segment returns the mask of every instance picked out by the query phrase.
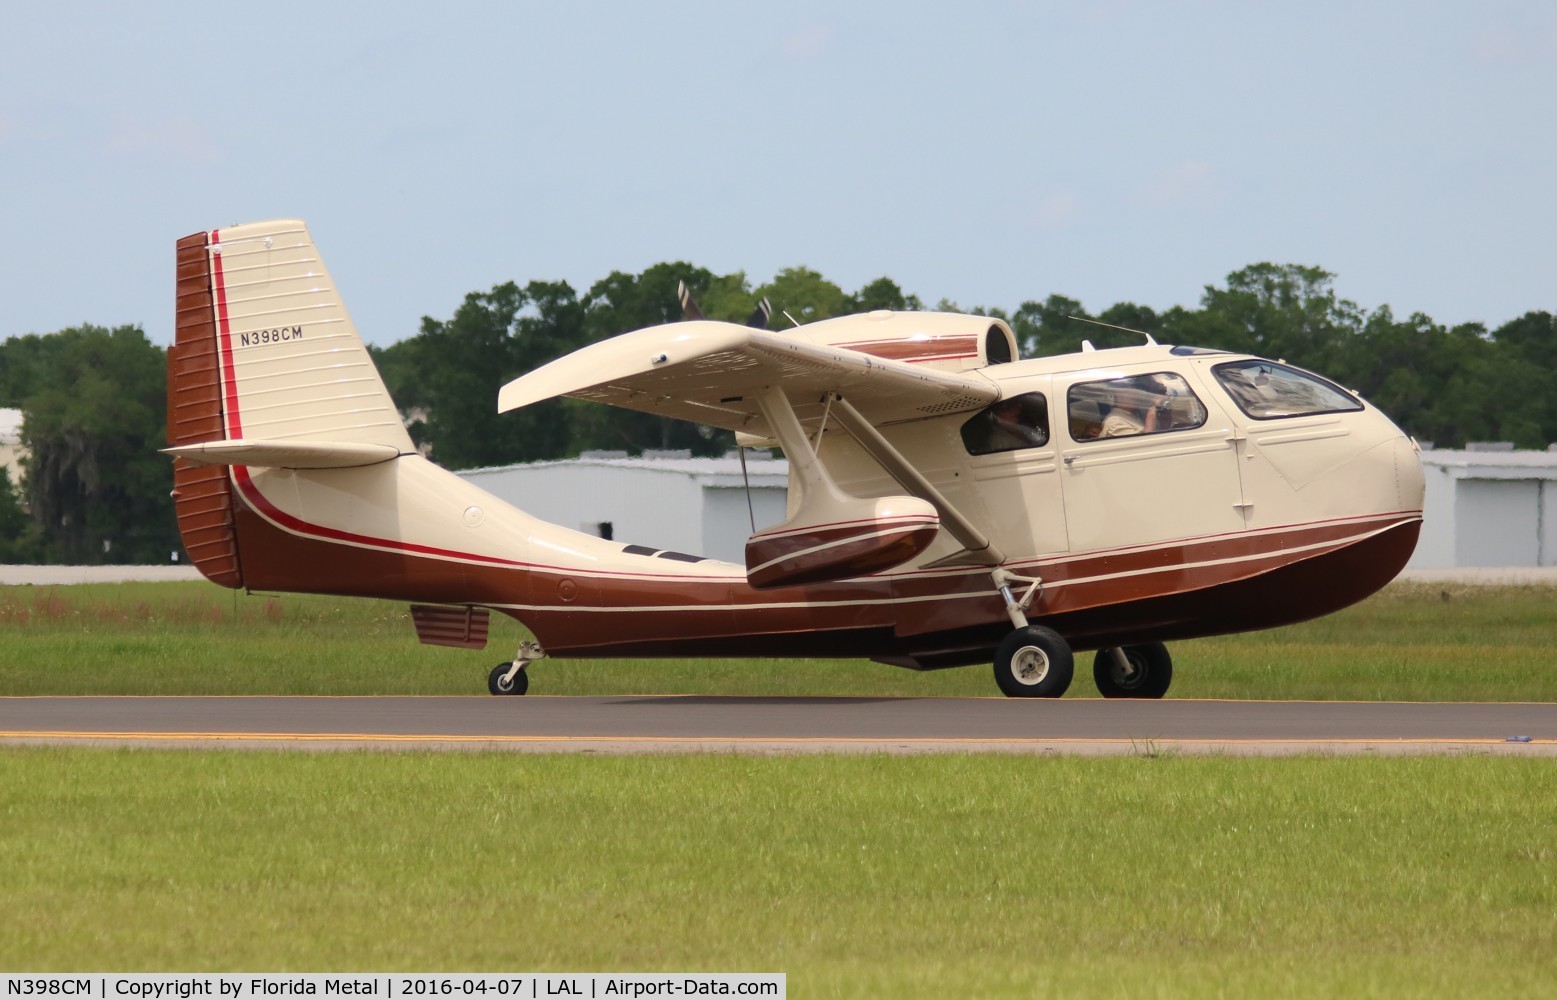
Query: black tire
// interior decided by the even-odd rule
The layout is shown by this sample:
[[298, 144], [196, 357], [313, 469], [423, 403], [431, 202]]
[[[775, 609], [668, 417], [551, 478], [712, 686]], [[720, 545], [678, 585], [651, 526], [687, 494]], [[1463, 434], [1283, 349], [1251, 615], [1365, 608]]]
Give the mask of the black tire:
[[503, 682], [503, 678], [512, 665], [512, 660], [498, 665], [489, 673], [489, 692], [493, 695], [503, 696], [516, 695], [524, 695], [528, 688], [528, 673], [526, 669], [520, 669], [506, 686]]
[[1160, 699], [1164, 697], [1172, 682], [1172, 658], [1163, 643], [1146, 643], [1120, 647], [1129, 661], [1130, 671], [1122, 670], [1116, 660], [1111, 649], [1098, 650], [1094, 660], [1094, 678], [1099, 691], [1104, 698]]
[[1031, 625], [1011, 632], [997, 648], [994, 664], [995, 679], [1001, 691], [1009, 697], [1033, 697], [1060, 698], [1069, 687], [1074, 673], [1074, 659], [1072, 651], [1066, 640], [1053, 630], [1043, 626]]

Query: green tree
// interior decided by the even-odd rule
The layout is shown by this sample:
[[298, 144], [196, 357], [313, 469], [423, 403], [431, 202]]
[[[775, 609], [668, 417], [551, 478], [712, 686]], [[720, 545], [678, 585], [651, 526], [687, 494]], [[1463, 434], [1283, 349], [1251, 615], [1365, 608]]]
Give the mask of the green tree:
[[105, 327], [84, 326], [41, 337], [34, 335], [7, 342], [6, 361], [15, 350], [30, 363], [29, 387], [13, 386], [25, 390], [22, 439], [29, 452], [24, 483], [28, 511], [35, 522], [38, 554], [47, 561], [77, 563], [164, 562], [179, 543], [171, 500], [172, 464], [156, 451], [165, 445], [166, 365], [164, 350], [150, 343], [137, 326]]
[[[1156, 311], [1149, 307], [1130, 302], [1121, 302], [1107, 308], [1096, 317], [1098, 321], [1121, 329], [1113, 331], [1128, 344], [1133, 345], [1145, 343], [1140, 334], [1150, 334], [1155, 338], [1162, 328], [1162, 320]], [[1095, 328], [1101, 331], [1107, 328]]]
[[[1512, 439], [1522, 447], [1538, 447], [1557, 437], [1557, 318], [1546, 312], [1530, 312], [1489, 335], [1478, 323], [1448, 329], [1418, 312], [1401, 321], [1387, 306], [1368, 313], [1335, 291], [1335, 275], [1318, 267], [1264, 262], [1233, 271], [1222, 285], [1207, 285], [1198, 308], [1155, 309], [1124, 300], [1096, 314], [1097, 326], [1079, 301], [1059, 294], [1025, 301], [1011, 314], [999, 308], [971, 310], [1009, 321], [1025, 358], [1074, 352], [1087, 340], [1100, 348], [1135, 345], [1146, 332], [1162, 342], [1255, 353], [1311, 368], [1368, 397], [1409, 432], [1448, 447], [1482, 439]], [[718, 454], [731, 443], [727, 433], [572, 399], [543, 404], [522, 418], [493, 418], [489, 406], [500, 383], [583, 344], [682, 318], [675, 287], [684, 280], [708, 318], [744, 323], [762, 296], [804, 323], [874, 309], [915, 310], [923, 303], [884, 275], [850, 295], [809, 267], [789, 267], [755, 290], [743, 271], [721, 276], [685, 262], [665, 262], [637, 274], [615, 272], [593, 285], [579, 304], [563, 285], [504, 286], [471, 298], [448, 323], [424, 322], [424, 334], [375, 354], [400, 406], [439, 414], [411, 432], [435, 440], [437, 458], [450, 464], [485, 464], [573, 454], [588, 449], [688, 448], [696, 454]], [[508, 420], [525, 447], [492, 430], [494, 419]], [[780, 316], [771, 321], [776, 330], [791, 325]], [[944, 299], [936, 308], [962, 311]]]
[[1042, 301], [1032, 300], [1024, 301], [1008, 320], [1017, 339], [1021, 356], [1025, 358], [1056, 355], [1080, 350], [1081, 342], [1089, 337], [1089, 330], [1095, 329], [1077, 321], [1072, 317], [1088, 315], [1079, 301], [1056, 294], [1052, 294]]
[[0, 564], [29, 564], [43, 562], [42, 549], [38, 528], [21, 505], [19, 494], [8, 474], [0, 470]]
[[[1519, 402], [1530, 410], [1527, 420], [1535, 425], [1520, 433], [1507, 436], [1524, 447], [1542, 447], [1557, 441], [1557, 315], [1542, 311], [1532, 311], [1498, 328], [1491, 336], [1499, 357], [1508, 359], [1522, 368], [1530, 367], [1529, 384], [1520, 390], [1530, 394]], [[1495, 391], [1507, 399], [1515, 387], [1505, 384], [1496, 386]]]
[[[757, 289], [757, 297], [767, 297], [771, 301], [776, 315], [786, 312], [802, 325], [847, 314], [851, 311], [851, 300], [839, 287], [814, 270], [801, 266], [782, 269], [773, 280]], [[787, 319], [782, 325], [789, 326]]]
[[917, 311], [923, 308], [921, 300], [915, 295], [906, 295], [897, 283], [886, 277], [882, 277], [868, 283], [848, 299], [847, 312], [867, 312], [884, 309], [895, 311]]
[[[683, 262], [657, 263], [636, 276], [617, 271], [593, 285], [585, 297], [587, 339], [592, 343], [638, 329], [679, 321], [682, 317], [677, 284], [684, 282], [709, 318], [744, 323], [758, 297], [748, 292], [743, 274], [716, 276], [706, 269]], [[622, 449], [636, 454], [648, 449], [687, 449], [695, 455], [718, 455], [733, 446], [733, 436], [728, 432], [655, 415], [570, 399], [566, 411], [574, 426], [569, 453], [595, 449]]]
[[496, 410], [498, 391], [506, 382], [582, 345], [585, 313], [568, 283], [532, 281], [522, 289], [510, 281], [483, 293], [470, 293], [448, 321], [424, 317], [418, 337], [379, 356], [388, 355], [386, 382], [402, 411], [425, 407], [425, 428], [414, 428], [415, 436], [430, 443], [432, 457], [449, 468], [459, 469], [562, 457], [567, 451], [570, 432], [562, 401], [553, 399], [500, 416]]
[[1341, 351], [1344, 339], [1360, 330], [1364, 315], [1354, 302], [1338, 298], [1333, 288], [1334, 275], [1317, 267], [1258, 263], [1229, 274], [1226, 288], [1206, 287], [1199, 316], [1181, 312], [1174, 316], [1173, 336], [1183, 343], [1237, 350], [1288, 361], [1320, 371]]
[[703, 313], [708, 319], [744, 324], [751, 318], [760, 298], [751, 287], [744, 272], [737, 272], [727, 275], [717, 275], [711, 276], [706, 287], [696, 292]]

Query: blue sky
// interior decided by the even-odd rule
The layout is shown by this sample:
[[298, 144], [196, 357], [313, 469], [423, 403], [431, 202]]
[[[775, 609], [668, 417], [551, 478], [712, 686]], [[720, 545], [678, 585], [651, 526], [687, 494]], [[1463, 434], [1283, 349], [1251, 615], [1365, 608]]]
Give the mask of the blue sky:
[[421, 315], [450, 316], [465, 294], [507, 280], [568, 279], [580, 293], [605, 274], [678, 259], [763, 282], [785, 266], [808, 265], [851, 291], [884, 274], [927, 301], [1014, 308], [1025, 299], [1065, 293], [1095, 311], [1125, 299], [1158, 308], [1196, 304], [1205, 285], [1258, 260], [1319, 265], [1337, 274], [1337, 291], [1363, 306], [1496, 326], [1531, 309], [1557, 310], [1557, 6], [1547, 2], [1221, 2], [891, 3], [448, 3], [401, 5], [266, 3], [31, 4], [8, 12], [0, 39], [0, 337], [77, 325], [139, 323], [160, 344], [171, 336], [173, 241], [200, 229], [281, 216], [306, 219], [365, 337], [386, 344], [415, 334]]

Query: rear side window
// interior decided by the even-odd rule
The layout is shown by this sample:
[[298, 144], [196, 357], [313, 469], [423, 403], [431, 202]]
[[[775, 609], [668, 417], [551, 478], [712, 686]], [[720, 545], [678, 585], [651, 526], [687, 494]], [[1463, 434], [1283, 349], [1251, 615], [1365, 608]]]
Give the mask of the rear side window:
[[1357, 411], [1364, 408], [1356, 397], [1335, 385], [1308, 373], [1270, 361], [1250, 360], [1214, 366], [1213, 371], [1218, 381], [1244, 413], [1255, 419], [1274, 419], [1322, 413]]
[[1078, 441], [1159, 433], [1199, 428], [1207, 421], [1207, 409], [1180, 375], [1169, 372], [1075, 384], [1067, 393], [1068, 422], [1072, 438]]
[[1042, 393], [1033, 392], [999, 400], [961, 425], [961, 434], [969, 455], [982, 455], [1045, 446], [1049, 439], [1049, 422], [1046, 398]]

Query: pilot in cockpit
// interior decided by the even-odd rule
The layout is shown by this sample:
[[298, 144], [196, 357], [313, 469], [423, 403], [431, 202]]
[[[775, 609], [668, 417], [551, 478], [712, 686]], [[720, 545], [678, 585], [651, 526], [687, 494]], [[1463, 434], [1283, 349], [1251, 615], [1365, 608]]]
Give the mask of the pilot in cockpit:
[[1038, 421], [1028, 414], [1021, 398], [1013, 397], [1001, 400], [989, 411], [990, 425], [990, 437], [988, 450], [992, 452], [1043, 446], [1047, 443], [1047, 434]]

